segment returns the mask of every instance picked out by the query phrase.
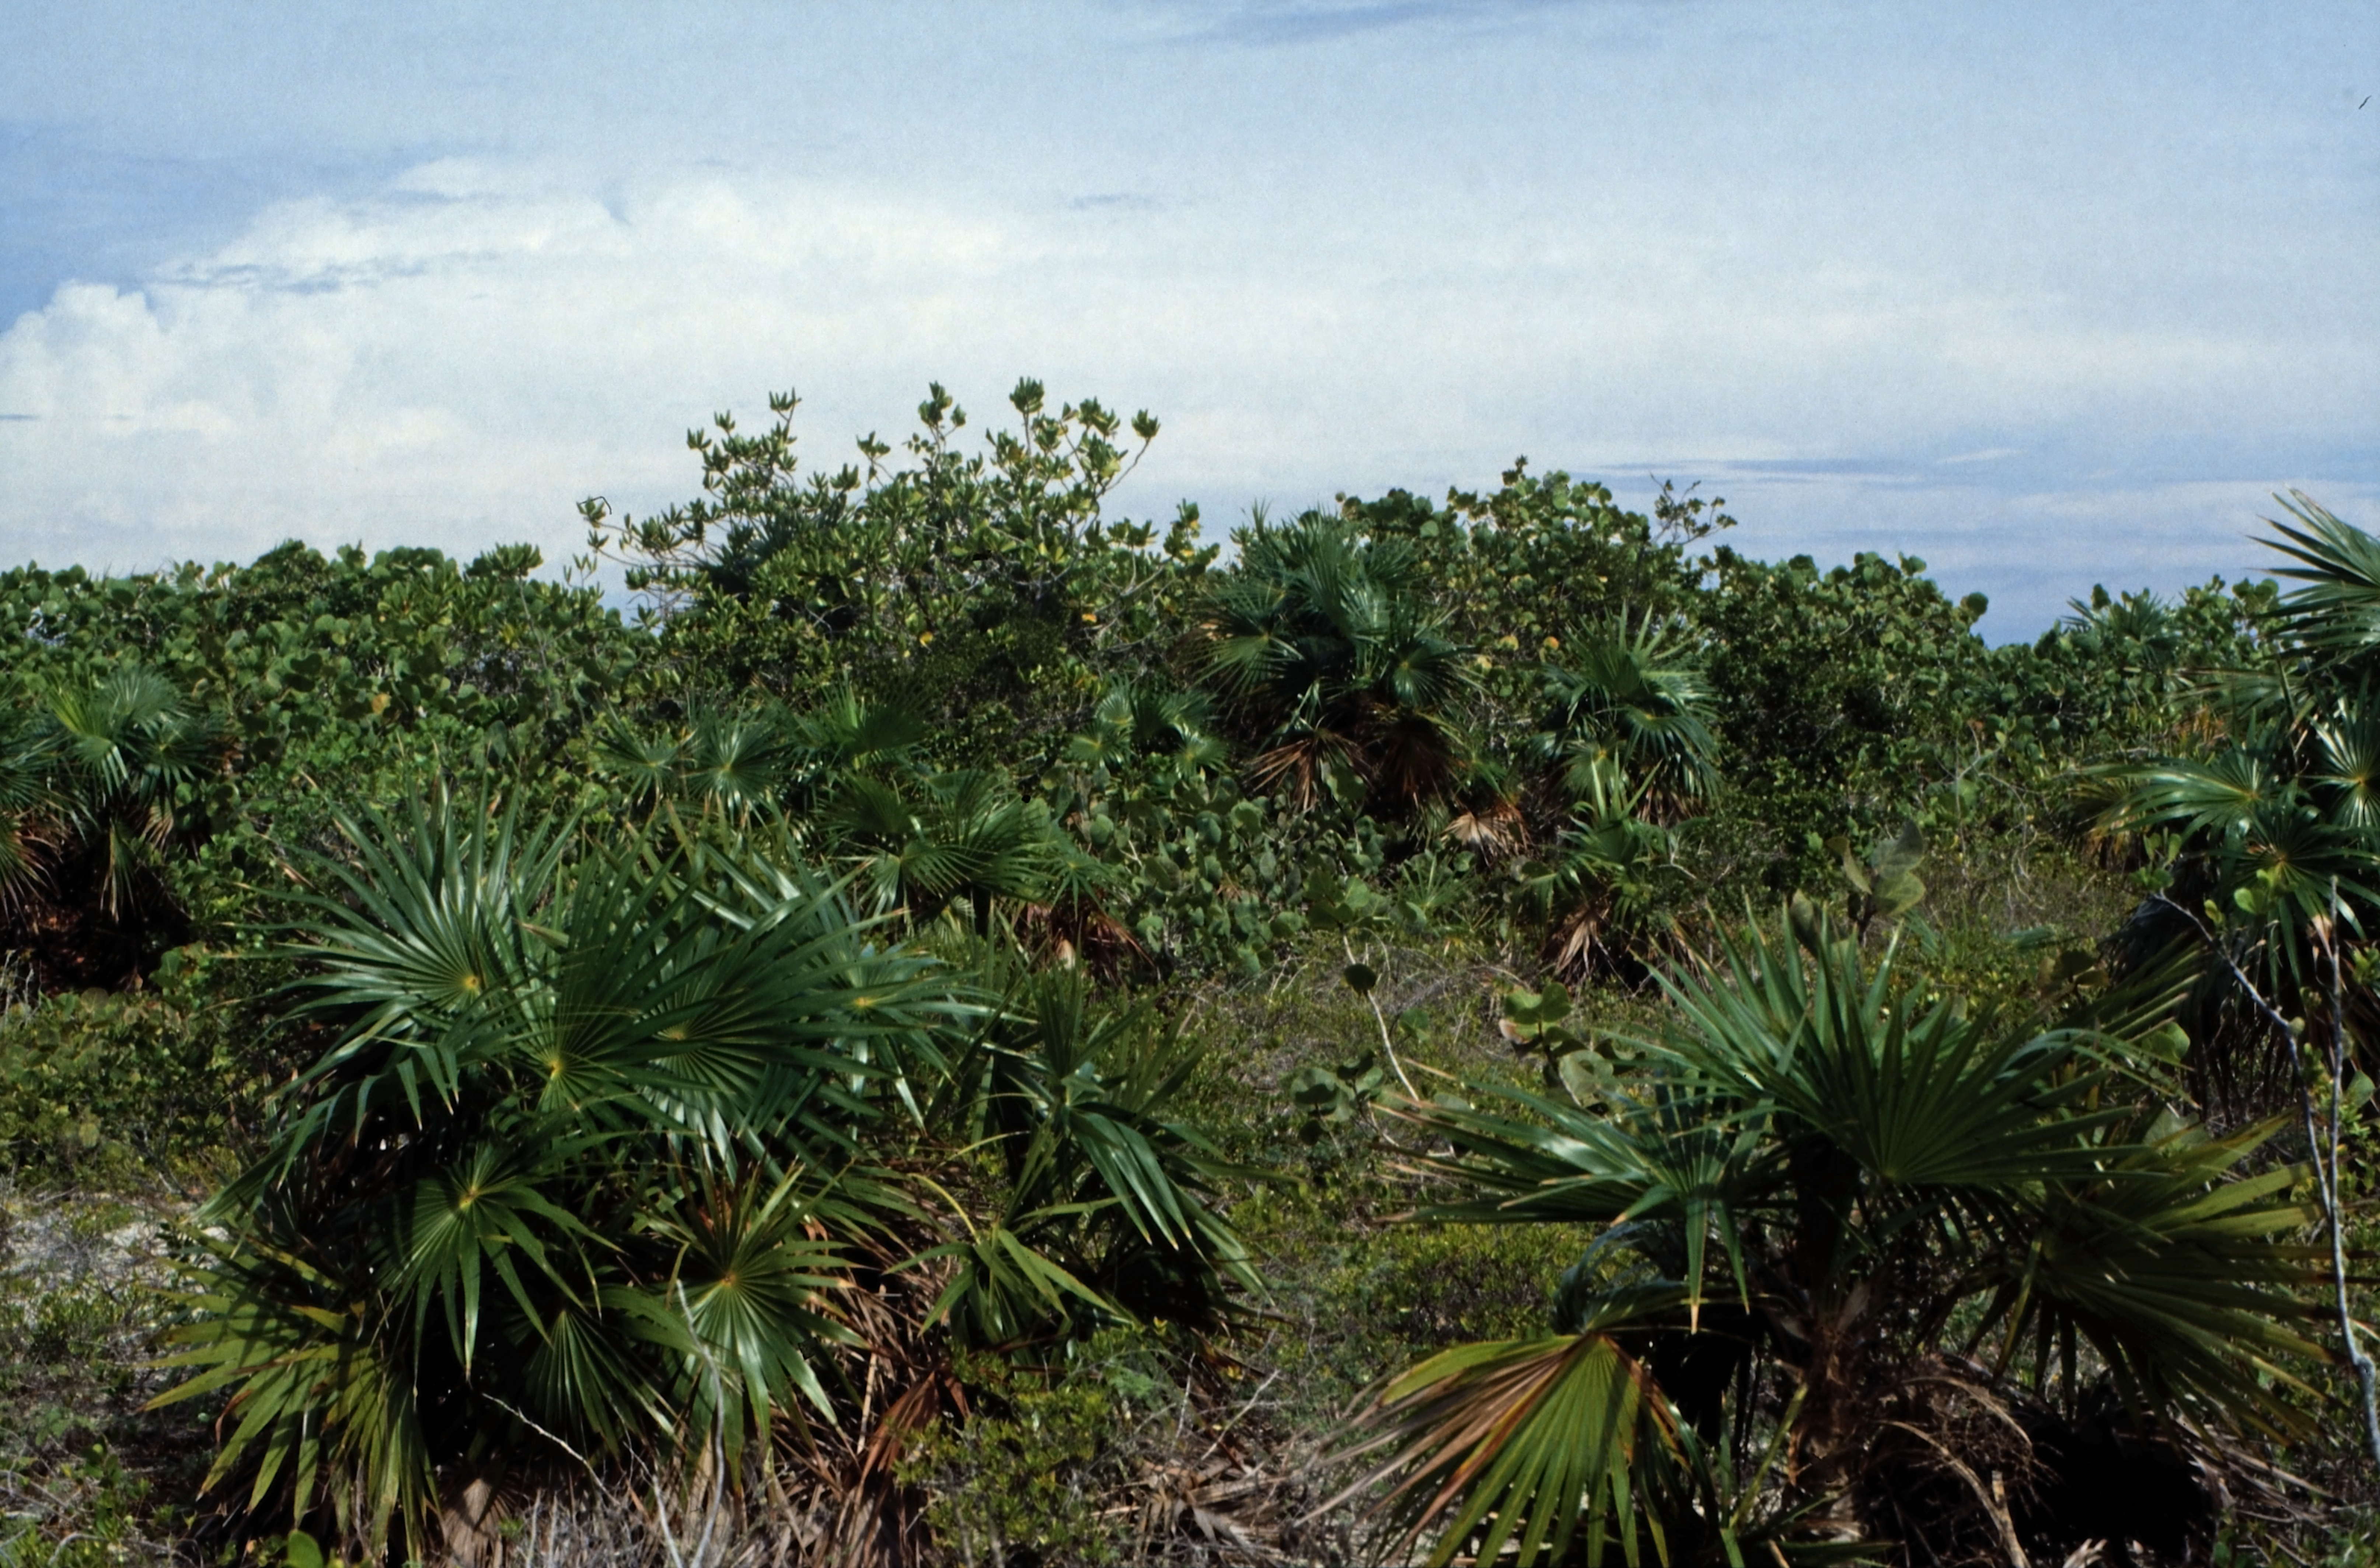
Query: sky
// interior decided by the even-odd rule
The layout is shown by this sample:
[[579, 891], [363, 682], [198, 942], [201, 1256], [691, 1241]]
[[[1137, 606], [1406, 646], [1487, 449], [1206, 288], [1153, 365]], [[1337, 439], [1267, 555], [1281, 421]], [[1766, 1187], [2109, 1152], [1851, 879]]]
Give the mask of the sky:
[[1191, 498], [1211, 525], [1388, 488], [1488, 488], [1515, 456], [1599, 479], [1641, 508], [1664, 477], [1725, 498], [1749, 554], [1913, 554], [1953, 594], [1987, 593], [1993, 638], [2033, 635], [2095, 584], [2159, 589], [2265, 570], [2258, 519], [2289, 487], [2380, 530], [2380, 6], [2354, 4], [1806, 5], [1793, 0], [1153, 0], [1133, 5], [82, 5], [0, 4], [0, 560], [127, 571], [249, 557], [283, 539], [478, 549], [527, 539], [555, 567], [583, 545], [582, 497], [642, 513], [697, 490], [686, 428], [795, 388], [803, 452], [838, 467], [863, 433], [903, 434], [931, 380], [989, 424], [1018, 376], [1164, 421], [1113, 508], [1160, 519]]

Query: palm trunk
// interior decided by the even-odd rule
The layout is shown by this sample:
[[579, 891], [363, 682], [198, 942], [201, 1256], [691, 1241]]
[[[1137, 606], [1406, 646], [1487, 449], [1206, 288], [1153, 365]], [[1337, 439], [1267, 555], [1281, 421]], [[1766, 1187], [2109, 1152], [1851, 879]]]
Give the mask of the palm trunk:
[[1795, 1491], [1828, 1499], [1810, 1522], [1824, 1533], [1839, 1540], [1857, 1539], [1863, 1533], [1857, 1513], [1855, 1490], [1866, 1436], [1865, 1341], [1859, 1326], [1868, 1306], [1868, 1291], [1861, 1285], [1841, 1302], [1814, 1311], [1805, 1322], [1807, 1355], [1801, 1368], [1803, 1391], [1802, 1412], [1791, 1437], [1791, 1477]]

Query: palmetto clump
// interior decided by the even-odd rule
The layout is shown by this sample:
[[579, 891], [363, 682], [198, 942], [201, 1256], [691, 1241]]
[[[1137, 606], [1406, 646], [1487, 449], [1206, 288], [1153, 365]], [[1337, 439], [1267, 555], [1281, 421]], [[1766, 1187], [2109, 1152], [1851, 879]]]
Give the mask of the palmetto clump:
[[8, 712], [0, 731], [0, 889], [18, 890], [34, 876], [44, 859], [87, 849], [99, 856], [99, 897], [110, 914], [120, 914], [156, 870], [156, 854], [176, 832], [179, 790], [201, 777], [216, 754], [213, 727], [161, 678], [134, 665], [91, 681], [58, 685]]
[[1708, 797], [1718, 786], [1717, 742], [1711, 728], [1709, 694], [1685, 630], [1646, 618], [1632, 627], [1624, 617], [1563, 647], [1545, 667], [1545, 709], [1530, 745], [1539, 757], [1558, 768], [1568, 792], [1582, 797], [1596, 786], [1597, 769], [1614, 764], [1674, 820], [1676, 813]]
[[1262, 747], [1252, 766], [1257, 786], [1309, 804], [1338, 778], [1394, 803], [1413, 804], [1440, 794], [1453, 781], [1467, 750], [1456, 711], [1472, 688], [1469, 651], [1445, 634], [1445, 620], [1417, 581], [1413, 555], [1399, 542], [1363, 539], [1342, 520], [1310, 511], [1282, 526], [1261, 520], [1239, 534], [1240, 560], [1212, 590], [1206, 626], [1209, 676]]
[[[1446, 1349], [1385, 1386], [1356, 1453], [1386, 1452], [1364, 1478], [1414, 1537], [1436, 1530], [1435, 1562], [1515, 1550], [1522, 1563], [1652, 1542], [1670, 1563], [1736, 1562], [1755, 1547], [1823, 1562], [1853, 1539], [1923, 1537], [1944, 1551], [1972, 1519], [2030, 1550], [2077, 1548], [2028, 1504], [2021, 1473], [2013, 1502], [1961, 1488], [1946, 1508], [1937, 1483], [1963, 1465], [1921, 1382], [1951, 1378], [1973, 1402], [2026, 1403], [2046, 1416], [2043, 1441], [2105, 1409], [2139, 1442], [2190, 1443], [2192, 1434], [2307, 1429], [2277, 1362], [2318, 1353], [2304, 1334], [2315, 1261], [2292, 1169], [2259, 1164], [2270, 1127], [2217, 1138], [2170, 1110], [2155, 1088], [2171, 1070], [2160, 1040], [2175, 986], [2074, 1001], [2060, 1017], [2024, 1019], [1974, 1012], [1901, 976], [1896, 948], [1870, 966], [1855, 943], [1811, 917], [1730, 938], [1714, 965], [1667, 977], [1672, 1021], [1656, 1039], [1607, 1043], [1609, 1068], [1573, 1077], [1571, 1101], [1499, 1087], [1398, 1111], [1441, 1151], [1428, 1162], [1455, 1189], [1420, 1216], [1447, 1222], [1578, 1224], [1596, 1236], [1565, 1278], [1546, 1335]], [[1899, 1504], [1921, 1487], [1937, 1505], [1910, 1518]]]
[[[952, 1385], [948, 1345], [1049, 1344], [1148, 1316], [1210, 1329], [1254, 1280], [1235, 1235], [1204, 1196], [1231, 1168], [1167, 1108], [1195, 1067], [1195, 1049], [1140, 1015], [1102, 1015], [1068, 971], [993, 990], [914, 948], [791, 858], [788, 837], [704, 823], [600, 847], [561, 822], [447, 794], [346, 823], [346, 857], [316, 862], [296, 929], [298, 1008], [332, 1043], [289, 1090], [270, 1148], [211, 1202], [175, 1361], [192, 1375], [165, 1399], [227, 1399], [212, 1485], [375, 1548], [395, 1528], [418, 1556], [443, 1498], [505, 1477], [648, 1456], [733, 1476], [783, 1458], [875, 1496], [905, 1429], [932, 1418]], [[858, 1420], [862, 1429], [827, 1441], [812, 1429]]]
[[182, 917], [171, 890], [167, 849], [191, 838], [190, 818], [224, 750], [215, 724], [161, 677], [135, 664], [93, 679], [66, 681], [18, 694], [0, 710], [0, 914], [12, 929], [0, 941], [31, 949], [43, 987], [115, 983], [176, 939]]
[[194, 1289], [179, 1361], [195, 1374], [168, 1397], [231, 1396], [215, 1480], [242, 1479], [252, 1507], [285, 1491], [299, 1517], [326, 1502], [347, 1535], [377, 1541], [393, 1522], [416, 1538], [447, 1466], [461, 1456], [503, 1454], [538, 1435], [566, 1452], [619, 1453], [656, 1440], [689, 1449], [710, 1438], [725, 1461], [808, 1405], [826, 1412], [825, 1358], [852, 1336], [832, 1299], [852, 1236], [893, 1198], [854, 1157], [880, 1106], [934, 1058], [929, 1031], [962, 1005], [927, 959], [882, 946], [833, 891], [731, 842], [645, 840], [577, 855], [567, 826], [523, 824], [512, 811], [443, 796], [399, 815], [349, 823], [352, 862], [329, 862], [295, 950], [312, 966], [301, 992], [336, 1042], [295, 1086], [273, 1145], [206, 1210], [220, 1236]]

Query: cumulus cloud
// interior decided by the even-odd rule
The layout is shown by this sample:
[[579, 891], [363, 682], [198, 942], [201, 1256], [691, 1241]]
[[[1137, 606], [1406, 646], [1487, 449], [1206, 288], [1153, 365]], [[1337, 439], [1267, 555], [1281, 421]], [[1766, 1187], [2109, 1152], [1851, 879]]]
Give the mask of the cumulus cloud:
[[[1017, 374], [1164, 415], [1169, 431], [1123, 501], [1147, 513], [1190, 495], [1225, 517], [1257, 495], [1292, 506], [1344, 488], [1487, 483], [1514, 452], [1637, 482], [1648, 469], [1728, 479], [1733, 499], [1770, 503], [1756, 541], [1781, 549], [1967, 526], [1973, 568], [2002, 587], [2010, 540], [2077, 537], [2027, 433], [2077, 424], [2123, 433], [2136, 457], [2214, 404], [2279, 411], [2314, 383], [2317, 427], [2376, 387], [2351, 342], [2252, 324], [2169, 326], [2098, 312], [2056, 292], [1961, 283], [1907, 245], [1846, 249], [1789, 223], [1757, 245], [1618, 190], [1598, 212], [1460, 209], [1384, 235], [1375, 202], [1325, 199], [1294, 210], [1254, 197], [1097, 187], [1051, 197], [933, 192], [683, 165], [625, 183], [526, 163], [455, 159], [420, 165], [364, 200], [278, 202], [231, 241], [123, 286], [68, 283], [0, 337], [0, 551], [120, 569], [249, 555], [285, 537], [477, 549], [528, 538], [557, 559], [578, 547], [575, 501], [598, 490], [641, 511], [691, 488], [685, 427], [792, 383], [812, 399], [800, 426], [814, 461], [841, 464], [858, 432], [897, 433], [929, 378], [944, 380], [987, 421]], [[2160, 494], [2198, 542], [2236, 540], [2241, 484]], [[1866, 511], [1865, 531], [1791, 493], [1790, 464], [1833, 461], [1825, 505]], [[2109, 506], [2108, 529], [2141, 527], [2137, 507]], [[2034, 578], [2059, 564], [2019, 549]], [[2173, 516], [2148, 535], [2174, 548]]]
[[[685, 469], [673, 436], [724, 396], [747, 402], [806, 367], [866, 359], [869, 326], [891, 304], [869, 282], [979, 270], [987, 236], [937, 214], [841, 202], [822, 194], [758, 201], [714, 183], [686, 182], [621, 204], [469, 166], [418, 170], [378, 199], [359, 204], [290, 203], [266, 211], [237, 243], [161, 271], [136, 291], [72, 283], [0, 336], [0, 411], [19, 415], [0, 444], [0, 523], [18, 552], [133, 566], [162, 554], [243, 554], [291, 534], [321, 541], [417, 539], [464, 548], [499, 537], [567, 547], [575, 497], [608, 486], [650, 490]], [[902, 336], [937, 314], [931, 297], [918, 297]]]

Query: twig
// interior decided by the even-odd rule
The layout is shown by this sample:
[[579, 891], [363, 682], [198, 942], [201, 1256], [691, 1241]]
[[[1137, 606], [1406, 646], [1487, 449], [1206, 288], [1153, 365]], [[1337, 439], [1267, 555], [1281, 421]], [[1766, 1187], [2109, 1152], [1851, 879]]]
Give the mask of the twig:
[[590, 1461], [565, 1440], [544, 1427], [508, 1402], [491, 1394], [487, 1396], [490, 1402], [512, 1415], [540, 1435], [553, 1442], [586, 1469], [590, 1478], [601, 1485], [601, 1478]]
[[[1420, 1098], [1395, 1052], [1389, 1025], [1377, 998], [1378, 978], [1376, 974], [1374, 984], [1362, 993], [1375, 1015], [1387, 1058], [1409, 1098], [1418, 1103]], [[1357, 963], [1349, 940], [1342, 936], [1342, 947], [1351, 967]]]
[[1200, 1457], [1200, 1463], [1212, 1456], [1233, 1428], [1251, 1412], [1264, 1393], [1280, 1376], [1281, 1369], [1276, 1368], [1259, 1385], [1256, 1391], [1242, 1406], [1217, 1429], [1212, 1441]]
[[2330, 890], [2330, 916], [2321, 934], [2330, 971], [2327, 1128], [2328, 1142], [2326, 1160], [2330, 1183], [2328, 1224], [2336, 1309], [2348, 1357], [2358, 1380], [2368, 1444], [2376, 1469], [2380, 1467], [2380, 1376], [2369, 1354], [2361, 1345], [2350, 1309], [2338, 1193], [2343, 1088], [2346, 1056], [2344, 1034], [2344, 987], [2338, 942], [2338, 926], [2340, 914], [2338, 883], [2334, 875]]
[[2332, 916], [2320, 930], [2330, 966], [2331, 1042], [2327, 1069], [2330, 1095], [2327, 1148], [2319, 1134], [2297, 1028], [2268, 1001], [2228, 949], [2197, 914], [2160, 892], [2153, 899], [2188, 921], [2213, 954], [2221, 960], [2247, 997], [2283, 1039], [2298, 1094], [2301, 1128], [2314, 1172], [2318, 1197], [2330, 1247], [2337, 1317], [2348, 1361], [2356, 1374], [2362, 1404], [2367, 1443], [2375, 1467], [2380, 1467], [2380, 1382], [2370, 1357], [2362, 1347], [2349, 1297], [2344, 1248], [2344, 1221], [2338, 1189], [2341, 1079], [2344, 1069], [2342, 983], [2336, 942], [2338, 891], [2335, 879], [2331, 890]]

